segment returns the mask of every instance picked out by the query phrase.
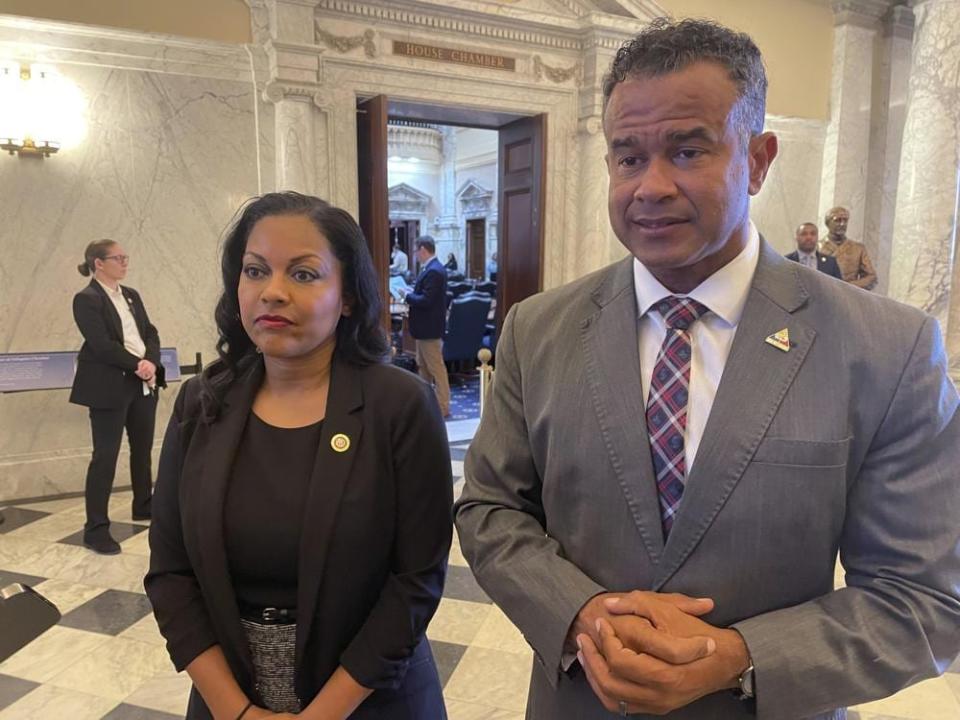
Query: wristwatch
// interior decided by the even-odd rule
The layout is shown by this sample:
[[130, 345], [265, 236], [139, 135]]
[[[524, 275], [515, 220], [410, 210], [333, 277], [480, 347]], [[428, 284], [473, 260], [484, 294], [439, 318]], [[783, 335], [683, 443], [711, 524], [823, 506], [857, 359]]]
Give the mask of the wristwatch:
[[747, 700], [755, 698], [755, 676], [753, 663], [740, 675], [738, 680], [739, 688], [738, 696], [743, 700]]

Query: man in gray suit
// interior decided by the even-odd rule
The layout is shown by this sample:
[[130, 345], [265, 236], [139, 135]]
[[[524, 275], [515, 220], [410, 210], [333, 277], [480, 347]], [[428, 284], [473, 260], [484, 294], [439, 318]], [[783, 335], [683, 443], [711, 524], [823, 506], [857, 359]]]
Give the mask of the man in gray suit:
[[[657, 20], [619, 51], [604, 85], [610, 220], [632, 256], [578, 281], [514, 305], [504, 322], [491, 398], [466, 459], [466, 484], [456, 509], [461, 546], [479, 582], [523, 633], [536, 654], [526, 716], [534, 720], [584, 720], [654, 714], [685, 720], [844, 718], [845, 706], [879, 698], [943, 672], [960, 649], [960, 412], [936, 321], [920, 311], [857, 291], [779, 256], [762, 240], [749, 218], [749, 197], [758, 193], [779, 146], [763, 128], [766, 82], [760, 53], [750, 38], [709, 22]], [[846, 573], [846, 588], [833, 589], [837, 550]]]

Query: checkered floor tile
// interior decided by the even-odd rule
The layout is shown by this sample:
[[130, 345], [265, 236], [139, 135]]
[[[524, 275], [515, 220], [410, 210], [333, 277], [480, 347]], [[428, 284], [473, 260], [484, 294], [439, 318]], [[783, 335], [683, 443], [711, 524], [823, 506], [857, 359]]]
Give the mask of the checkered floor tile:
[[[173, 671], [141, 585], [148, 558], [146, 523], [122, 522], [129, 519], [130, 492], [116, 493], [111, 500], [111, 515], [122, 520], [111, 527], [124, 552], [116, 556], [98, 556], [82, 547], [83, 498], [30, 504], [30, 508], [6, 507], [0, 529], [0, 588], [16, 581], [32, 586], [57, 605], [63, 616], [59, 624], [0, 665], [0, 720], [44, 720], [69, 717], [73, 720], [172, 720], [183, 716], [190, 687], [189, 678]], [[476, 583], [454, 538], [445, 593], [428, 633], [441, 677], [450, 720], [521, 720], [524, 710], [532, 655], [522, 636]], [[851, 720], [957, 720], [960, 716], [960, 661], [942, 678], [922, 683], [886, 700], [862, 706], [850, 714]], [[463, 462], [475, 424], [462, 433], [450, 432], [455, 493], [462, 488]], [[486, 691], [496, 685], [497, 693]]]

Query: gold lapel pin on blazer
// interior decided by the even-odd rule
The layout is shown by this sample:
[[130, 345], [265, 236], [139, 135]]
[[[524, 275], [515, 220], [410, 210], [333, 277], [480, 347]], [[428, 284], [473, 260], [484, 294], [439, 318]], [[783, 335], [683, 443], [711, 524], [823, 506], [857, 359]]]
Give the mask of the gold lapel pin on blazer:
[[789, 352], [791, 345], [788, 329], [785, 328], [773, 334], [772, 334], [765, 339], [766, 343], [784, 352]]
[[350, 440], [348, 436], [339, 432], [331, 438], [331, 446], [333, 450], [339, 453], [346, 452], [350, 446]]

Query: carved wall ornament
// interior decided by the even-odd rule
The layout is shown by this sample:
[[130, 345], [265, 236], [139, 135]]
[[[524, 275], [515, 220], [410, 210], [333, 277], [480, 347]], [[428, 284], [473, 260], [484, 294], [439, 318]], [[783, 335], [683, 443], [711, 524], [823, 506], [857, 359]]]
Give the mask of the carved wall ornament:
[[[317, 0], [317, 13], [326, 13], [357, 18], [363, 22], [382, 27], [391, 25], [406, 31], [419, 27], [432, 34], [447, 33], [461, 38], [468, 37], [489, 39], [495, 42], [517, 42], [527, 47], [536, 46], [558, 50], [583, 51], [586, 47], [600, 46], [615, 51], [638, 30], [639, 26], [634, 27], [629, 19], [622, 29], [604, 28], [600, 34], [590, 33], [582, 38], [567, 27], [547, 28], [535, 21], [513, 21], [508, 23], [493, 15], [458, 11], [437, 5], [438, 11], [414, 10], [405, 3], [388, 3], [374, 4], [359, 0]], [[646, 4], [652, 0], [643, 0]]]
[[317, 39], [324, 44], [342, 54], [349, 52], [359, 47], [363, 47], [365, 55], [370, 58], [377, 57], [377, 47], [375, 41], [376, 32], [368, 28], [362, 35], [350, 36], [339, 36], [326, 31], [320, 24], [320, 20], [315, 20], [315, 27]]
[[582, 118], [578, 122], [577, 130], [581, 134], [591, 136], [596, 135], [602, 131], [602, 120], [599, 114]]
[[274, 103], [274, 104], [286, 99], [293, 99], [304, 101], [315, 100], [316, 86], [302, 86], [279, 82], [274, 79], [265, 85], [262, 92], [262, 97], [264, 101]]
[[493, 191], [485, 188], [476, 181], [471, 179], [461, 189], [457, 194], [462, 206], [461, 214], [468, 219], [487, 216], [491, 212], [493, 204]]
[[538, 81], [545, 77], [555, 83], [559, 83], [564, 82], [573, 78], [578, 74], [579, 64], [575, 64], [568, 68], [559, 68], [548, 65], [542, 61], [539, 55], [533, 55], [534, 76]]
[[421, 219], [426, 213], [429, 204], [431, 200], [431, 196], [405, 183], [400, 183], [388, 189], [389, 218], [394, 219]]

